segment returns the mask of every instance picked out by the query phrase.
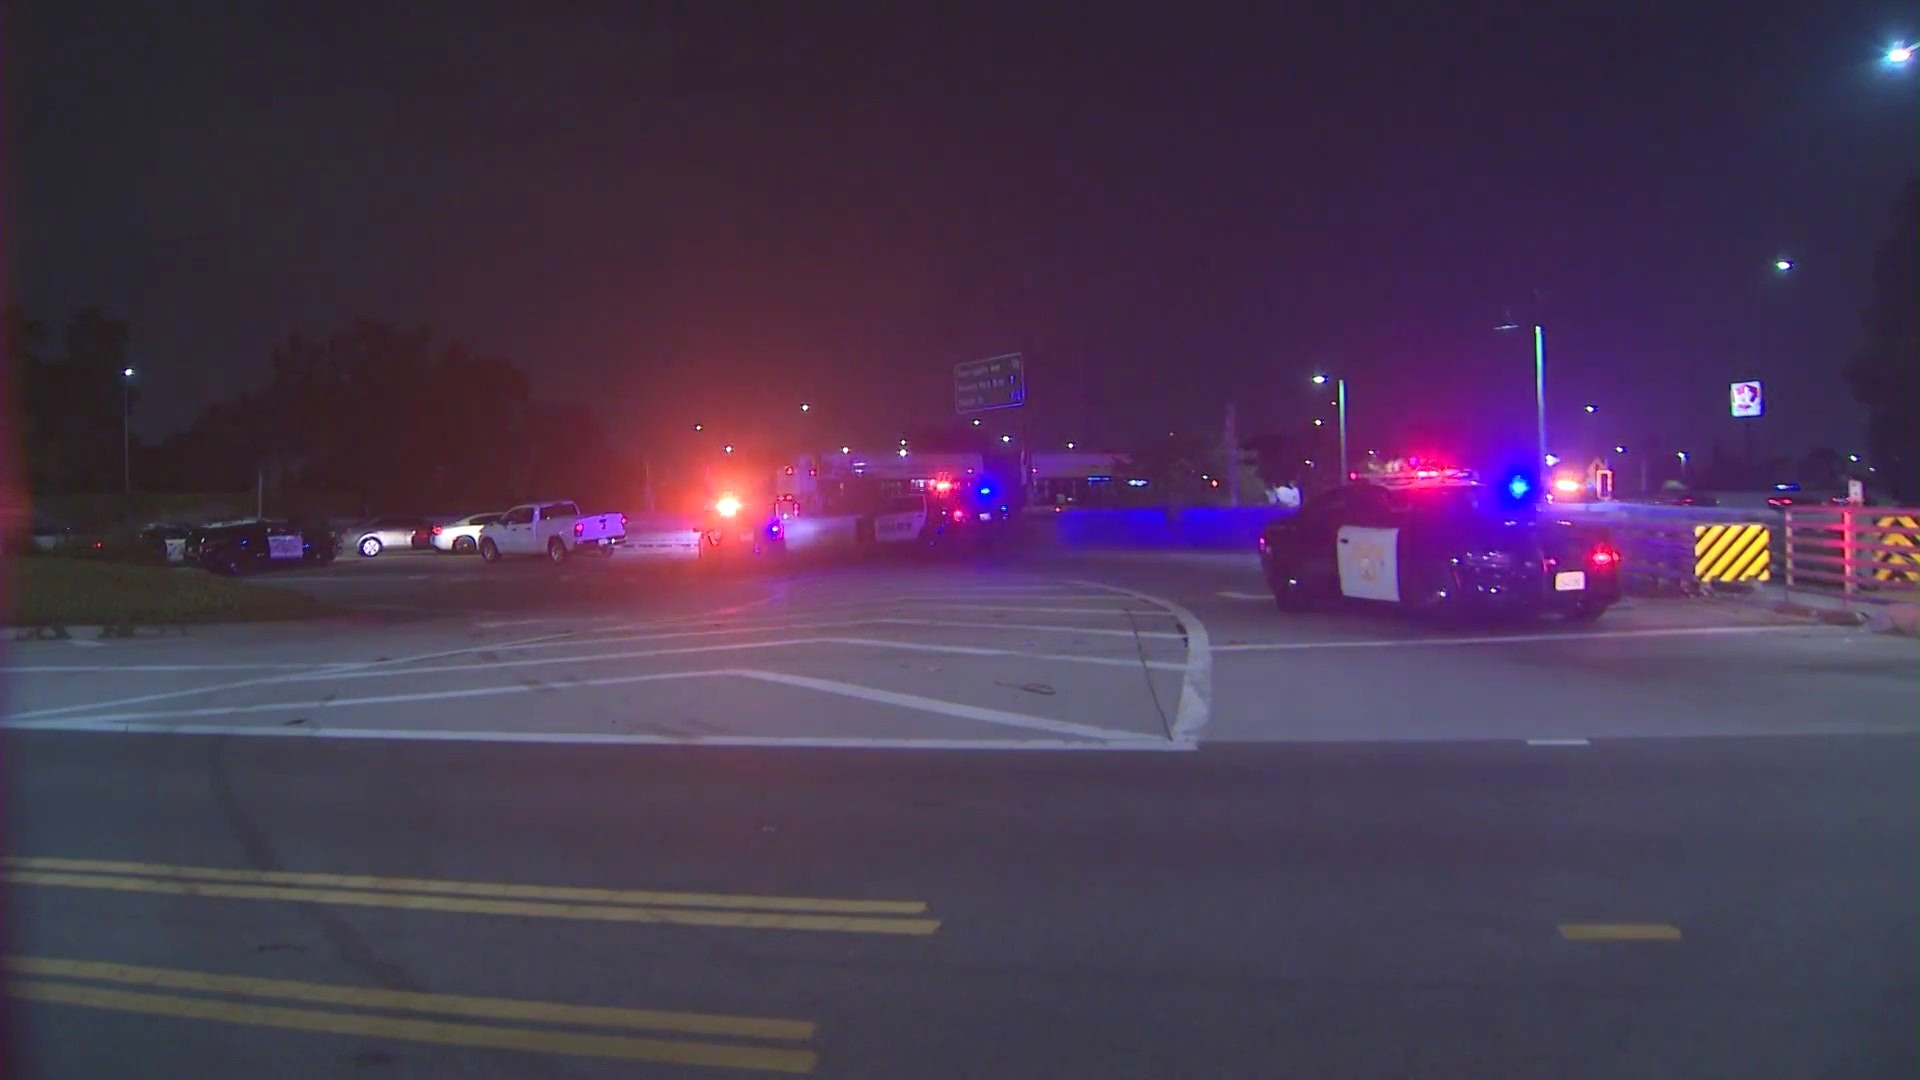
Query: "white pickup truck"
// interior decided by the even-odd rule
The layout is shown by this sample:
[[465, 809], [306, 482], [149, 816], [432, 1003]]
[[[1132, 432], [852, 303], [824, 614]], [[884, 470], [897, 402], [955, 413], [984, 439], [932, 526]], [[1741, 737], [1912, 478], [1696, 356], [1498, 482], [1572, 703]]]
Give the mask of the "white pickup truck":
[[569, 500], [544, 500], [514, 506], [501, 515], [498, 521], [483, 526], [479, 535], [479, 552], [485, 562], [493, 563], [507, 557], [543, 555], [554, 563], [563, 562], [570, 554], [582, 549], [608, 555], [625, 540], [626, 516], [620, 513], [582, 515], [576, 503]]

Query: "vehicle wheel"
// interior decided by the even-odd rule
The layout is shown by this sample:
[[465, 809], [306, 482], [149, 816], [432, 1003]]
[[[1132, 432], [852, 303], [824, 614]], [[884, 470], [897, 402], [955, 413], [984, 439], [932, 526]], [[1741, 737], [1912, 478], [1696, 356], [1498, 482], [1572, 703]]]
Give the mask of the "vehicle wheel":
[[558, 538], [550, 539], [547, 549], [547, 555], [550, 561], [557, 565], [565, 562], [568, 556], [567, 548], [563, 541]]
[[1591, 623], [1597, 621], [1606, 611], [1609, 605], [1601, 604], [1579, 604], [1565, 614], [1566, 621], [1580, 623]]
[[473, 554], [477, 548], [475, 540], [470, 537], [457, 537], [454, 542], [451, 550], [456, 554]]
[[1272, 588], [1276, 607], [1281, 611], [1291, 613], [1307, 612], [1313, 609], [1314, 605], [1310, 596], [1301, 588], [1288, 586], [1283, 583]]
[[364, 538], [359, 542], [357, 550], [362, 557], [371, 558], [378, 556], [383, 551], [383, 543], [376, 537], [369, 536]]
[[1291, 613], [1308, 611], [1314, 606], [1311, 597], [1307, 592], [1304, 583], [1291, 583], [1270, 569], [1265, 576], [1277, 608], [1282, 611]]
[[489, 564], [498, 562], [501, 556], [496, 544], [492, 539], [484, 539], [479, 543], [478, 552], [483, 562]]

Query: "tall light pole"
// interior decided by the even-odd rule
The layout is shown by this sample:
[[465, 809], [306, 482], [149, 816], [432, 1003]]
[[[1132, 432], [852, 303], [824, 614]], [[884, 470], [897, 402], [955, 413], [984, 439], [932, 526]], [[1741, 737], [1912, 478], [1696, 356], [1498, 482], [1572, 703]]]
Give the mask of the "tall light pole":
[[[1336, 396], [1338, 435], [1338, 449], [1341, 481], [1345, 482], [1349, 475], [1348, 450], [1347, 396], [1344, 376], [1333, 379], [1336, 386]], [[1311, 381], [1316, 385], [1323, 385], [1329, 381], [1329, 377], [1324, 374], [1315, 374]]]
[[135, 370], [130, 366], [122, 369], [123, 399], [123, 482], [125, 495], [131, 495], [130, 450], [130, 389], [131, 381], [135, 374]]
[[[1544, 383], [1544, 326], [1537, 323], [1532, 326], [1534, 339], [1536, 407], [1537, 446], [1536, 463], [1544, 463], [1547, 451], [1546, 409]], [[1523, 329], [1520, 324], [1509, 322], [1495, 328], [1499, 331]]]

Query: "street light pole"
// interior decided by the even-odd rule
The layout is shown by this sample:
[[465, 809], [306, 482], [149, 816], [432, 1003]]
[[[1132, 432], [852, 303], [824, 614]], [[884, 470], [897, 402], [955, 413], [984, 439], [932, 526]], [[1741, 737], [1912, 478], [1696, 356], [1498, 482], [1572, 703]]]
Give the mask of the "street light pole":
[[1336, 380], [1336, 390], [1338, 433], [1338, 446], [1341, 482], [1345, 483], [1349, 476], [1348, 432], [1346, 383], [1343, 376]]
[[[1344, 376], [1335, 378], [1338, 438], [1339, 472], [1340, 482], [1345, 483], [1349, 475], [1347, 408], [1347, 394]], [[1325, 374], [1315, 374], [1310, 381], [1317, 385], [1324, 385], [1329, 379]]]
[[122, 371], [123, 399], [123, 480], [124, 494], [131, 496], [130, 450], [130, 383], [135, 369], [126, 366]]
[[[1534, 338], [1537, 442], [1536, 465], [1545, 468], [1547, 450], [1546, 407], [1544, 372], [1544, 326], [1538, 323], [1532, 325]], [[1516, 330], [1521, 328], [1520, 324], [1509, 322], [1496, 327], [1496, 331]]]
[[1542, 325], [1536, 323], [1533, 328], [1534, 335], [1536, 397], [1537, 425], [1537, 461], [1544, 463], [1547, 452], [1546, 406], [1544, 376], [1544, 330]]

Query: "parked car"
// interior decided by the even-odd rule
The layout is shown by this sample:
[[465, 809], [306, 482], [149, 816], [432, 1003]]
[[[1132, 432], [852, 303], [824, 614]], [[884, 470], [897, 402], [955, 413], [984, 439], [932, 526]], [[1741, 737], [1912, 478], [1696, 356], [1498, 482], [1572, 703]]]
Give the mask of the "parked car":
[[377, 518], [344, 531], [337, 537], [339, 550], [351, 550], [366, 558], [378, 557], [386, 549], [407, 550], [427, 549], [431, 547], [433, 522], [420, 517], [390, 516]]
[[307, 565], [325, 565], [333, 561], [337, 552], [334, 534], [324, 527], [279, 520], [256, 520], [196, 528], [187, 534], [183, 551], [184, 561], [220, 574], [239, 575], [259, 570]]
[[139, 534], [139, 541], [152, 549], [167, 562], [177, 563], [186, 562], [185, 548], [187, 539], [193, 531], [192, 526], [174, 524], [154, 523], [145, 527]]
[[583, 515], [571, 500], [544, 500], [516, 506], [504, 512], [498, 521], [482, 526], [477, 549], [488, 564], [510, 556], [541, 555], [556, 563], [562, 562], [576, 551], [585, 550], [610, 555], [614, 546], [624, 543], [627, 518], [621, 512]]
[[477, 514], [432, 526], [430, 530], [431, 545], [438, 551], [460, 554], [471, 554], [477, 552], [480, 532], [485, 525], [498, 521], [503, 515], [499, 512]]

